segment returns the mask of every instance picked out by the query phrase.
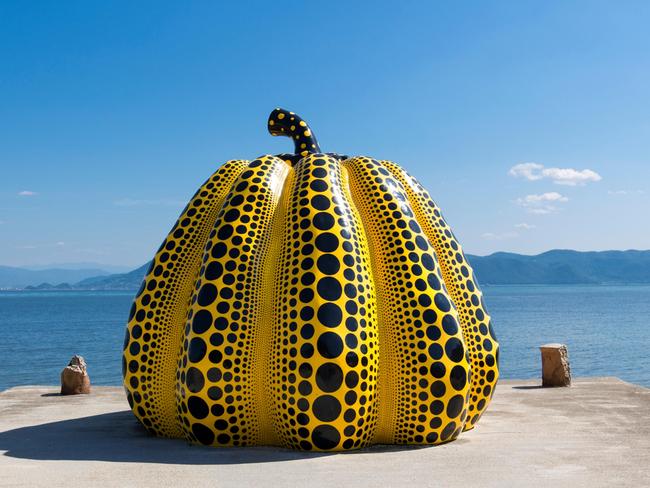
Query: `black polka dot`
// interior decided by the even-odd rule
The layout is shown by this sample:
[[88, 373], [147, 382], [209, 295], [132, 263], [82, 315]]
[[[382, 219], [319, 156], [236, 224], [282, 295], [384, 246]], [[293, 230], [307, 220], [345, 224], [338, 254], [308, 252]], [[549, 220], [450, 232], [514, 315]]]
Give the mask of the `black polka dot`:
[[221, 316], [216, 318], [214, 324], [216, 329], [219, 330], [223, 331], [227, 329], [229, 324], [228, 320], [225, 317]]
[[216, 280], [222, 275], [223, 271], [223, 267], [221, 263], [217, 261], [213, 261], [206, 267], [205, 276], [206, 280]]
[[326, 332], [321, 334], [317, 342], [317, 348], [321, 356], [328, 359], [336, 358], [343, 352], [343, 343], [339, 335], [333, 332]]
[[313, 325], [307, 323], [301, 327], [300, 334], [302, 338], [307, 340], [311, 338], [314, 334], [314, 329]]
[[442, 326], [445, 332], [449, 335], [454, 335], [458, 333], [458, 324], [455, 318], [451, 315], [445, 315], [442, 320]]
[[220, 399], [222, 397], [223, 393], [222, 389], [216, 386], [212, 386], [207, 390], [208, 396], [211, 400], [216, 401]]
[[333, 426], [327, 425], [319, 425], [312, 431], [312, 442], [318, 449], [327, 450], [335, 448], [338, 444], [340, 440], [340, 433]]
[[435, 443], [438, 437], [438, 435], [436, 432], [432, 432], [428, 434], [427, 433], [426, 441], [431, 444]]
[[314, 297], [314, 293], [312, 289], [308, 288], [303, 288], [300, 292], [299, 297], [301, 302], [304, 303], [309, 303]]
[[318, 258], [317, 262], [317, 266], [320, 271], [324, 274], [329, 275], [333, 275], [337, 273], [340, 268], [340, 263], [336, 256], [332, 254], [323, 254]]
[[466, 369], [459, 365], [455, 365], [452, 369], [450, 373], [450, 381], [454, 389], [458, 390], [462, 390], [466, 386], [467, 382], [467, 376]]
[[[141, 337], [142, 333], [142, 328], [138, 325], [134, 325], [131, 331], [131, 336], [135, 339], [137, 339]], [[129, 333], [127, 328], [125, 342], [126, 344], [128, 341], [128, 335]]]
[[312, 387], [310, 382], [308, 381], [301, 381], [298, 386], [298, 389], [299, 393], [305, 396], [309, 395], [312, 391]]
[[444, 404], [443, 402], [439, 400], [434, 400], [430, 405], [430, 410], [433, 415], [439, 415], [444, 409]]
[[423, 251], [427, 251], [428, 247], [428, 245], [426, 241], [422, 236], [418, 235], [415, 240], [417, 246]]
[[359, 377], [357, 373], [354, 371], [350, 371], [346, 374], [345, 379], [345, 383], [348, 388], [355, 388], [359, 381]]
[[332, 277], [326, 277], [321, 279], [320, 279], [317, 285], [317, 289], [318, 293], [323, 299], [333, 301], [337, 300], [341, 295], [342, 291], [340, 282], [336, 279]]
[[301, 346], [300, 351], [302, 357], [306, 359], [312, 357], [314, 353], [314, 349], [313, 345], [309, 343], [306, 343]]
[[442, 293], [437, 293], [434, 298], [434, 301], [436, 305], [442, 312], [446, 312], [450, 311], [451, 307], [451, 305], [449, 301], [446, 296]]
[[340, 308], [334, 303], [325, 303], [320, 306], [317, 313], [318, 320], [326, 327], [334, 327], [338, 326], [341, 322], [342, 318], [342, 312]]
[[308, 286], [312, 284], [315, 280], [315, 276], [312, 272], [308, 272], [304, 274], [303, 274], [301, 278], [301, 282], [304, 286]]
[[329, 362], [322, 365], [317, 369], [316, 376], [316, 383], [321, 390], [325, 392], [333, 392], [340, 388], [343, 380], [343, 373], [341, 368], [337, 364]]
[[209, 410], [207, 403], [204, 400], [197, 396], [190, 396], [188, 400], [188, 407], [190, 412], [195, 418], [200, 419], [207, 417]]
[[186, 384], [189, 391], [193, 393], [198, 393], [203, 387], [205, 382], [204, 377], [201, 371], [195, 367], [191, 367], [187, 370], [186, 377]]
[[191, 340], [189, 345], [188, 352], [188, 360], [195, 363], [201, 361], [205, 355], [207, 348], [206, 344], [203, 339], [196, 337]]
[[428, 351], [430, 356], [433, 360], [438, 360], [442, 358], [443, 354], [443, 348], [438, 343], [434, 343], [429, 346], [429, 347]]
[[439, 279], [436, 274], [432, 273], [428, 275], [427, 280], [429, 286], [435, 290], [440, 290], [441, 288], [441, 283]]
[[435, 311], [430, 309], [428, 309], [424, 311], [423, 316], [423, 320], [428, 324], [433, 324], [435, 323], [437, 319], [437, 315]]
[[211, 363], [217, 364], [221, 363], [221, 362], [223, 358], [223, 354], [218, 350], [213, 350], [209, 353], [208, 357]]
[[229, 210], [225, 213], [225, 214], [223, 218], [225, 222], [232, 222], [238, 219], [240, 214], [240, 211], [234, 208]]
[[311, 203], [314, 208], [318, 210], [325, 210], [329, 208], [330, 204], [330, 202], [328, 198], [322, 195], [317, 195], [312, 198]]
[[426, 328], [426, 334], [429, 339], [433, 341], [437, 341], [441, 336], [441, 332], [439, 328], [433, 325]]
[[211, 313], [207, 310], [199, 310], [194, 316], [192, 322], [192, 331], [196, 334], [201, 334], [208, 330], [211, 327], [213, 320]]
[[446, 387], [444, 382], [442, 381], [437, 381], [433, 382], [430, 389], [433, 396], [439, 398], [444, 396], [446, 391]]
[[211, 255], [214, 259], [218, 259], [222, 257], [226, 254], [227, 250], [227, 246], [223, 243], [219, 242], [220, 243], [215, 244], [212, 249], [211, 251]]
[[448, 340], [445, 345], [445, 351], [450, 360], [455, 362], [459, 362], [463, 359], [464, 355], [464, 347], [462, 343], [459, 339], [454, 337]]
[[435, 269], [435, 262], [431, 255], [429, 254], [423, 254], [421, 258], [421, 262], [422, 264], [427, 270], [432, 271]]
[[231, 439], [229, 435], [224, 433], [217, 436], [217, 442], [219, 442], [221, 444], [227, 444], [229, 443]]
[[322, 395], [315, 400], [312, 406], [315, 417], [319, 420], [325, 422], [330, 422], [335, 420], [339, 417], [342, 408], [340, 403], [333, 395]]
[[358, 365], [359, 359], [358, 355], [355, 352], [351, 351], [346, 354], [346, 364], [350, 367], [355, 367]]
[[317, 248], [322, 252], [332, 252], [336, 250], [338, 246], [339, 242], [337, 237], [333, 233], [326, 232], [319, 235], [318, 236], [315, 243]]
[[447, 406], [446, 413], [449, 418], [454, 418], [458, 416], [462, 410], [464, 403], [463, 395], [456, 395], [450, 399]]
[[313, 369], [311, 365], [309, 363], [305, 362], [306, 363], [302, 363], [299, 367], [299, 372], [300, 376], [304, 378], [308, 378], [312, 375]]
[[323, 192], [327, 190], [328, 186], [326, 182], [322, 180], [314, 180], [310, 183], [310, 187], [313, 191], [318, 192]]
[[219, 240], [223, 241], [227, 239], [231, 236], [233, 232], [233, 228], [231, 225], [227, 224], [222, 227], [218, 230], [217, 236]]
[[212, 382], [216, 382], [220, 380], [222, 376], [221, 371], [217, 368], [210, 368], [207, 373], [208, 379]]
[[197, 439], [200, 443], [205, 445], [209, 445], [213, 444], [214, 440], [214, 434], [212, 430], [202, 424], [196, 423], [192, 425], [192, 432]]
[[325, 212], [318, 212], [313, 218], [313, 224], [317, 229], [322, 230], [328, 230], [333, 227], [334, 223], [334, 218], [329, 214]]
[[205, 283], [201, 288], [198, 294], [197, 301], [199, 305], [203, 306], [207, 306], [214, 302], [217, 296], [217, 289], [214, 285], [210, 283]]
[[456, 428], [456, 424], [453, 421], [446, 425], [441, 434], [441, 440], [445, 441], [449, 439], [450, 437], [454, 432]]
[[128, 365], [129, 372], [134, 373], [136, 373], [138, 370], [138, 362], [134, 360], [131, 360]]

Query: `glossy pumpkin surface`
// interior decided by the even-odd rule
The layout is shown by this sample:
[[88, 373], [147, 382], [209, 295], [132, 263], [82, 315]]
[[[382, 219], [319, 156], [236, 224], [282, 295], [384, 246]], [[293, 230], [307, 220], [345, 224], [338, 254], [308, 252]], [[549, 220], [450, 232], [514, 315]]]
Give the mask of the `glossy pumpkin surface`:
[[123, 375], [129, 403], [138, 420], [152, 433], [215, 446], [273, 445], [306, 450], [347, 450], [375, 444], [435, 444], [448, 441], [475, 425], [490, 401], [498, 376], [498, 348], [477, 282], [461, 248], [439, 210], [424, 188], [396, 164], [365, 157], [348, 157], [322, 153], [308, 126], [296, 114], [278, 109], [271, 114], [268, 127], [273, 134], [291, 136], [297, 149], [293, 154], [228, 161], [215, 172], [194, 195], [158, 251], [131, 308], [123, 352]]

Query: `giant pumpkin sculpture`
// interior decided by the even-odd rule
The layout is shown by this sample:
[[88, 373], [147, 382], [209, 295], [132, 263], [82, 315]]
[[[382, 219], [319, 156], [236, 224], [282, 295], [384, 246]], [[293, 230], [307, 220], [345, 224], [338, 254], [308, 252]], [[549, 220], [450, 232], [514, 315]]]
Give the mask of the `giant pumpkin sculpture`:
[[269, 132], [293, 138], [296, 154], [266, 155], [252, 161], [228, 160], [195, 194], [159, 249], [131, 308], [123, 354], [124, 383], [133, 413], [151, 433], [214, 446], [273, 445], [305, 450], [348, 450], [375, 444], [435, 444], [448, 441], [474, 426], [490, 401], [498, 375], [498, 348], [473, 271], [439, 209], [420, 184], [393, 162], [322, 153], [308, 125], [294, 113], [276, 108], [268, 119]]

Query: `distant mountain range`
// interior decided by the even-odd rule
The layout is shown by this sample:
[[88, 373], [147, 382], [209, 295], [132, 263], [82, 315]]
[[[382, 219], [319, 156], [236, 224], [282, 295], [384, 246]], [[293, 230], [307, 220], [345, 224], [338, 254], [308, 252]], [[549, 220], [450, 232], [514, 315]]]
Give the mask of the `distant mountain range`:
[[[501, 252], [485, 256], [467, 255], [481, 284], [494, 285], [517, 284], [615, 284], [650, 283], [650, 251], [618, 251], [584, 252], [565, 250], [554, 250], [533, 256]], [[83, 269], [72, 270], [68, 269], [30, 270], [0, 266], [0, 288], [9, 289], [50, 290], [137, 290], [149, 266], [149, 263], [127, 273], [110, 274], [103, 270]]]
[[75, 269], [64, 269], [58, 268], [42, 269], [36, 270], [23, 268], [4, 266], [0, 266], [0, 288], [24, 288], [30, 285], [36, 285], [40, 283], [76, 283], [87, 278], [93, 277], [110, 275], [110, 272], [97, 268]]
[[127, 273], [115, 274], [107, 276], [98, 276], [85, 279], [75, 284], [75, 288], [80, 289], [107, 290], [138, 290], [145, 275], [149, 268], [150, 262], [138, 268]]
[[638, 251], [634, 250], [620, 251], [585, 252], [567, 250], [553, 250], [538, 255], [532, 256], [500, 252], [485, 256], [467, 256], [480, 283], [485, 284], [593, 284], [650, 283], [650, 251]]

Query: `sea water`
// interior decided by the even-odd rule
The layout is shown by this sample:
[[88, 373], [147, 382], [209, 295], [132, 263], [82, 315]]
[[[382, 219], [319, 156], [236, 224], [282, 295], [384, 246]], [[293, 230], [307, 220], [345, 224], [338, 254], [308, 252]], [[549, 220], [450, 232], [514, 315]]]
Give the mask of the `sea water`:
[[[650, 387], [650, 285], [610, 286], [526, 286], [483, 286], [487, 308], [493, 319], [493, 327], [501, 345], [500, 368], [502, 378], [540, 378], [540, 354], [538, 346], [550, 342], [560, 342], [568, 345], [573, 376], [616, 376], [630, 382]], [[125, 324], [133, 296], [132, 292], [66, 292], [0, 292], [0, 390], [13, 386], [30, 384], [51, 385], [59, 384], [59, 373], [73, 354], [80, 354], [86, 358], [92, 383], [98, 385], [121, 385], [121, 353]]]

